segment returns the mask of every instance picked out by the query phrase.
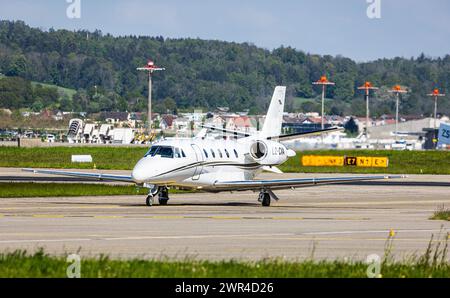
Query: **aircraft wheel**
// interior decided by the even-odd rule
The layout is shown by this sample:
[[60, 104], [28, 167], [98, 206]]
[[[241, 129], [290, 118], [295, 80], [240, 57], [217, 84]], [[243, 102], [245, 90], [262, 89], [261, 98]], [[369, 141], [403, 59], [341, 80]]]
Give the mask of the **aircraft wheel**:
[[271, 204], [271, 199], [270, 194], [266, 193], [263, 194], [262, 202], [262, 206], [265, 207], [269, 207]]
[[153, 205], [153, 196], [149, 195], [150, 196], [147, 196], [146, 200], [146, 204], [149, 208], [150, 207]]

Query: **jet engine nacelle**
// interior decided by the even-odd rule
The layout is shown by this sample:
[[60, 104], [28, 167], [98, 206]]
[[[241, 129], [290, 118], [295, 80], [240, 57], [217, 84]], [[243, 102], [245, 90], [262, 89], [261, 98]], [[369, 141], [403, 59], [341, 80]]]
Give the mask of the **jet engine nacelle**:
[[262, 165], [268, 166], [273, 165], [278, 165], [283, 163], [290, 157], [295, 156], [295, 152], [286, 148], [285, 146], [280, 143], [268, 140], [256, 140], [251, 144], [250, 149], [250, 155], [253, 160], [258, 163]]

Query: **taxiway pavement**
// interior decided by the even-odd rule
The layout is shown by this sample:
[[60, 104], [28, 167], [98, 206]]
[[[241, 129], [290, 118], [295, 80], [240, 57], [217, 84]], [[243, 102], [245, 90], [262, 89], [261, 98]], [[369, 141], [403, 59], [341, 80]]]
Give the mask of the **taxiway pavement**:
[[[332, 185], [280, 191], [275, 192], [282, 199], [269, 208], [262, 208], [256, 199], [258, 194], [252, 192], [211, 194], [203, 193], [173, 194], [168, 206], [145, 207], [143, 196], [87, 197], [75, 197], [0, 199], [0, 251], [12, 251], [18, 249], [35, 250], [42, 247], [49, 253], [61, 255], [79, 252], [83, 256], [97, 256], [102, 253], [118, 258], [157, 258], [164, 257], [208, 259], [257, 259], [278, 257], [293, 260], [313, 257], [317, 259], [364, 259], [371, 254], [383, 255], [385, 243], [391, 230], [395, 231], [394, 250], [395, 257], [399, 259], [424, 252], [432, 235], [446, 234], [450, 227], [450, 223], [445, 221], [432, 221], [428, 219], [440, 205], [450, 206], [450, 187], [446, 186], [450, 181], [450, 176], [412, 176], [404, 180], [404, 184], [395, 183], [373, 184]], [[327, 174], [284, 174], [283, 177], [334, 176]], [[441, 183], [423, 186], [418, 182]], [[265, 178], [275, 178], [270, 174], [264, 174]]]

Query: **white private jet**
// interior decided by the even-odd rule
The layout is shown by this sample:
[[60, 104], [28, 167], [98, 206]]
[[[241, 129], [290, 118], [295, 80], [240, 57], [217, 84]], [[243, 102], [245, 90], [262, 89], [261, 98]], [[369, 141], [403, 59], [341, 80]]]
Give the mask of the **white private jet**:
[[286, 87], [278, 86], [275, 90], [263, 128], [254, 135], [212, 127], [204, 127], [204, 129], [217, 130], [234, 135], [233, 139], [208, 140], [200, 136], [190, 139], [176, 139], [164, 140], [154, 144], [141, 160], [136, 164], [130, 176], [120, 175], [44, 170], [24, 169], [24, 171], [43, 174], [60, 175], [96, 179], [94, 180], [130, 182], [150, 189], [146, 202], [147, 206], [152, 206], [154, 198], [158, 195], [160, 205], [167, 205], [169, 198], [169, 187], [192, 188], [208, 192], [239, 191], [252, 191], [259, 192], [259, 200], [263, 206], [270, 206], [271, 199], [280, 200], [273, 191], [281, 189], [294, 189], [300, 187], [336, 183], [383, 179], [400, 178], [404, 176], [372, 176], [317, 178], [283, 179], [269, 180], [255, 180], [256, 175], [265, 170], [277, 173], [282, 173], [277, 167], [285, 162], [288, 158], [296, 156], [295, 152], [286, 148], [280, 141], [289, 140], [311, 135], [325, 133], [339, 130], [339, 128], [332, 128], [308, 133], [281, 135], [282, 119], [285, 101]]

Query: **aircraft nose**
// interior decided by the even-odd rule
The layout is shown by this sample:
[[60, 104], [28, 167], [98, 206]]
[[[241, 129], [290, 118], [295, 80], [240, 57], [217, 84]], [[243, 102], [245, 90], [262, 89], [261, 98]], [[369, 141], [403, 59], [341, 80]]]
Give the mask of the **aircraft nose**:
[[143, 161], [139, 161], [134, 168], [132, 172], [132, 179], [137, 183], [142, 183], [147, 182], [145, 181], [149, 179], [149, 174]]

